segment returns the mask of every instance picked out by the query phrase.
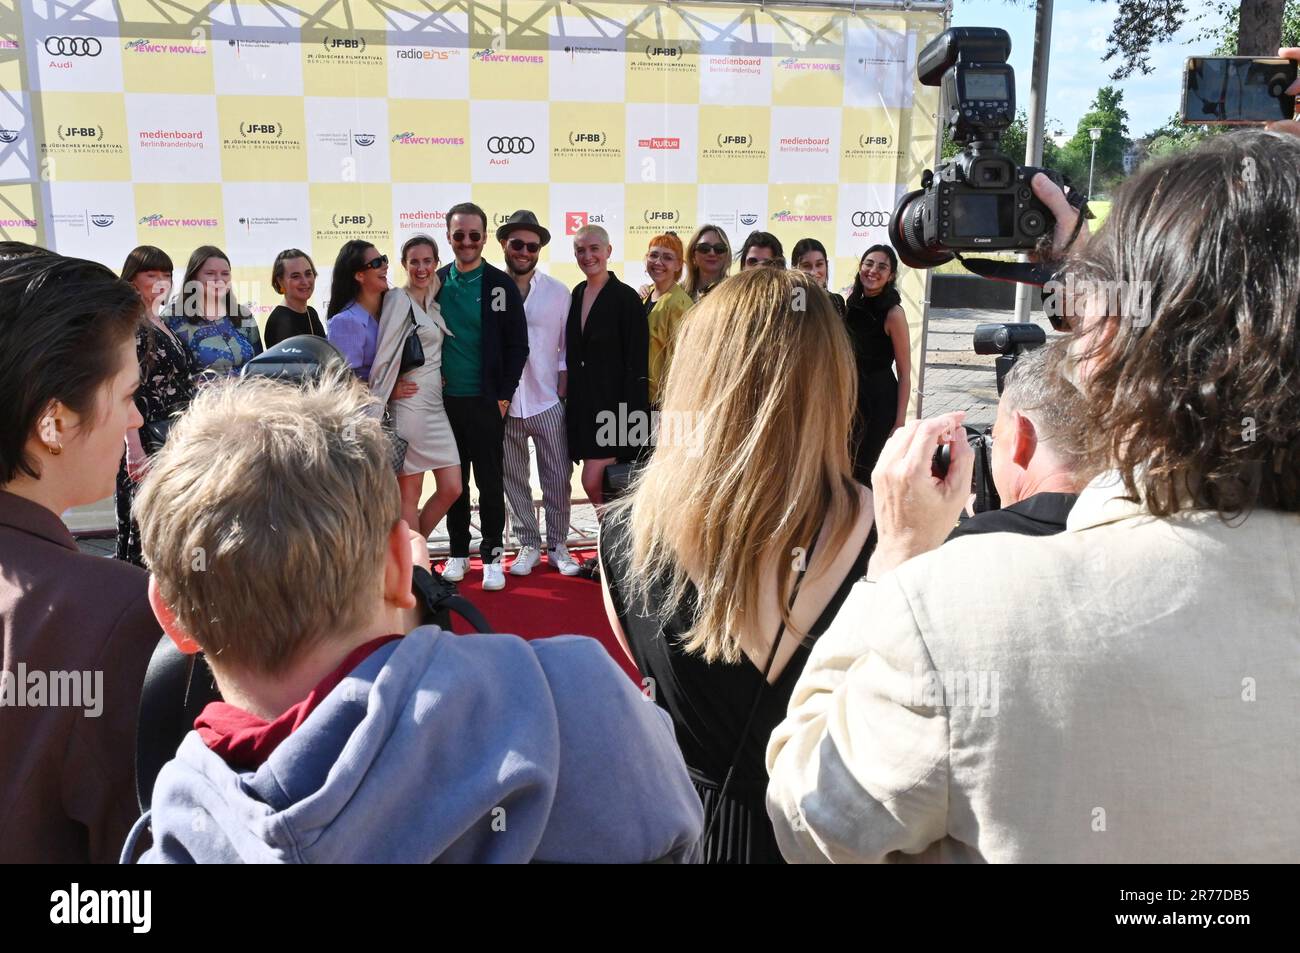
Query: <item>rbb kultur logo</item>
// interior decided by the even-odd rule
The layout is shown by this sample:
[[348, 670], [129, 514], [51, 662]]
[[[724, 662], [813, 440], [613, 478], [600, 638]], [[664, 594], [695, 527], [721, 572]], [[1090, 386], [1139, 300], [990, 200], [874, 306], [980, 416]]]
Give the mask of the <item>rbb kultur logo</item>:
[[851, 216], [851, 223], [853, 227], [888, 227], [892, 213], [883, 211], [854, 211]]
[[82, 140], [100, 141], [103, 137], [102, 126], [65, 126], [59, 125], [57, 131], [60, 139], [66, 141], [71, 140], [84, 141]]
[[364, 52], [366, 48], [366, 42], [364, 37], [333, 36], [327, 34], [323, 40], [323, 45], [326, 51], [330, 52], [345, 51]]
[[332, 216], [332, 223], [336, 228], [341, 227], [352, 226], [369, 227], [373, 221], [373, 217], [366, 213], [350, 213], [348, 214], [336, 214]]
[[283, 133], [283, 125], [277, 122], [256, 121], [241, 122], [240, 127], [241, 136], [245, 138], [260, 136], [270, 136], [281, 137]]
[[602, 132], [575, 132], [571, 131], [569, 135], [569, 143], [574, 146], [588, 144], [603, 145], [606, 141], [606, 135]]
[[682, 46], [669, 46], [647, 45], [645, 49], [646, 55], [648, 59], [680, 59], [683, 54]]
[[670, 223], [679, 221], [679, 213], [675, 210], [655, 210], [647, 209], [644, 214], [644, 220], [647, 224]]
[[52, 56], [97, 57], [102, 51], [102, 44], [100, 40], [94, 37], [82, 37], [52, 36], [46, 38], [43, 45], [47, 53]]
[[717, 138], [717, 143], [720, 148], [748, 146], [753, 145], [753, 135], [745, 134], [733, 133], [735, 134], [719, 134]]

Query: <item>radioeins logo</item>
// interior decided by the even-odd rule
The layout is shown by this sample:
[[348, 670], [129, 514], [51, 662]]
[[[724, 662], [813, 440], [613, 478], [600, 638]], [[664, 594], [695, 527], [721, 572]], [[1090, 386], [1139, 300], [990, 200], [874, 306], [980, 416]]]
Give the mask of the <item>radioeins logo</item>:
[[454, 49], [419, 48], [402, 48], [396, 50], [394, 54], [395, 59], [413, 62], [444, 62], [459, 57], [461, 51]]

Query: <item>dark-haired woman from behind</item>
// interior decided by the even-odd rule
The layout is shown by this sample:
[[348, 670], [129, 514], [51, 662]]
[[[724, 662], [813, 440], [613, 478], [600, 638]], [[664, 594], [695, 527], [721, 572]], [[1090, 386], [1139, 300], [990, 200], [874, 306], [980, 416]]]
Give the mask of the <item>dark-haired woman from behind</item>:
[[172, 303], [167, 320], [168, 327], [189, 347], [195, 358], [200, 372], [220, 376], [237, 376], [244, 363], [263, 351], [256, 323], [247, 307], [238, 302], [231, 284], [231, 262], [220, 248], [208, 245], [197, 248], [190, 257], [179, 294]]
[[857, 413], [854, 437], [854, 477], [869, 486], [871, 473], [889, 436], [905, 423], [910, 390], [910, 336], [901, 298], [895, 286], [898, 265], [896, 253], [887, 245], [874, 245], [863, 254], [846, 306], [845, 320], [853, 345], [858, 373]]
[[[13, 673], [27, 672], [23, 690], [41, 675], [49, 692], [42, 703], [0, 704], [0, 863], [113, 863], [138, 812], [134, 792], [134, 736], [141, 686], [148, 661], [161, 633], [147, 601], [148, 574], [124, 562], [81, 553], [59, 514], [104, 498], [111, 492], [127, 433], [143, 423], [133, 397], [140, 380], [135, 336], [143, 318], [139, 293], [104, 266], [13, 243], [0, 244], [0, 569], [0, 666], [11, 689]], [[80, 693], [65, 683], [70, 674]]]
[[273, 289], [284, 297], [284, 302], [273, 309], [267, 319], [265, 341], [269, 349], [287, 338], [308, 334], [326, 338], [325, 329], [316, 311], [308, 302], [314, 292], [317, 275], [313, 261], [307, 253], [296, 248], [291, 248], [280, 252], [274, 261], [271, 280]]
[[164, 251], [153, 246], [140, 246], [129, 252], [120, 277], [137, 290], [142, 300], [147, 321], [141, 324], [136, 336], [137, 359], [140, 369], [140, 384], [134, 400], [144, 422], [143, 427], [127, 431], [126, 451], [118, 471], [115, 495], [117, 527], [116, 558], [142, 566], [139, 529], [130, 511], [136, 486], [147, 468], [148, 458], [162, 446], [172, 417], [186, 409], [194, 394], [194, 377], [199, 372], [192, 352], [166, 325], [159, 312], [170, 291], [173, 277], [173, 263]]

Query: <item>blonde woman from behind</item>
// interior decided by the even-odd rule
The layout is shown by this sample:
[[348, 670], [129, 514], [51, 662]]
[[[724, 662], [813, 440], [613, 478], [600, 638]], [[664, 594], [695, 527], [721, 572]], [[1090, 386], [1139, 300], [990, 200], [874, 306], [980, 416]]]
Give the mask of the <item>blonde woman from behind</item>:
[[853, 481], [848, 449], [856, 376], [848, 335], [822, 289], [803, 273], [759, 267], [728, 279], [693, 309], [676, 346], [692, 360], [673, 362], [667, 374], [657, 450], [627, 496], [612, 504], [601, 531], [600, 550], [611, 624], [675, 724], [677, 736], [706, 812], [705, 857], [711, 862], [781, 862], [763, 799], [767, 778], [762, 756], [771, 731], [780, 721], [814, 639], [825, 629], [867, 564], [872, 524], [870, 491]]

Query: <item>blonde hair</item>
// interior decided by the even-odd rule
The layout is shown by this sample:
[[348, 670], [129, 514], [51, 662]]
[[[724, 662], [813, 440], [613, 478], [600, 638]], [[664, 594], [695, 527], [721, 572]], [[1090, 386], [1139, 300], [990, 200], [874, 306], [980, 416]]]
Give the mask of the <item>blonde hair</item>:
[[[676, 346], [693, 359], [671, 363], [664, 392], [663, 419], [694, 421], [687, 439], [661, 440], [630, 494], [611, 505], [610, 517], [631, 520], [629, 604], [633, 611], [657, 611], [663, 623], [695, 586], [695, 625], [683, 636], [685, 651], [702, 654], [706, 662], [736, 662], [742, 657], [739, 633], [753, 624], [764, 604], [775, 604], [792, 635], [804, 637], [788, 616], [790, 597], [796, 576], [791, 564], [809, 547], [824, 524], [831, 530], [824, 544], [831, 553], [843, 546], [857, 521], [861, 505], [860, 490], [852, 478], [849, 448], [856, 397], [856, 371], [848, 334], [821, 287], [801, 272], [756, 268], [730, 278], [694, 307]], [[668, 581], [668, 595], [664, 605], [649, 607], [649, 589], [655, 581]], [[780, 581], [774, 591], [769, 583], [774, 571]]]
[[732, 259], [731, 245], [728, 237], [721, 227], [710, 224], [703, 224], [695, 231], [686, 247], [684, 255], [684, 266], [685, 276], [683, 282], [684, 290], [694, 299], [700, 289], [699, 267], [695, 264], [695, 253], [704, 233], [713, 230], [720, 238], [722, 243], [727, 249], [720, 280], [728, 275]]
[[153, 458], [135, 502], [145, 558], [180, 627], [218, 664], [269, 675], [281, 674], [305, 651], [333, 634], [344, 634], [365, 623], [378, 596], [386, 541], [400, 514], [400, 498], [385, 434], [370, 410], [374, 400], [367, 388], [349, 374], [334, 371], [302, 387], [265, 378], [222, 381], [204, 388], [174, 425], [165, 446]]
[[599, 225], [595, 224], [590, 224], [581, 227], [574, 235], [574, 243], [576, 244], [585, 237], [594, 236], [601, 244], [610, 245], [610, 238], [606, 229]]

